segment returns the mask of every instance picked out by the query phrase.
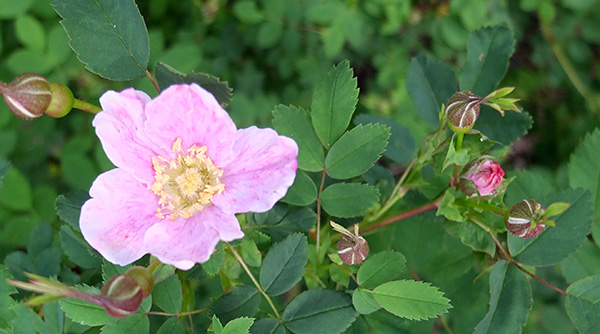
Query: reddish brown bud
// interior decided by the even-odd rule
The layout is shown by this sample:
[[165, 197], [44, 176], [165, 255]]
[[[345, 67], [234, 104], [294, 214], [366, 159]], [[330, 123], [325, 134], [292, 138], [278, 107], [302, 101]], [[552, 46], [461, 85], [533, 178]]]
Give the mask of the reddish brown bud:
[[0, 93], [3, 97], [5, 102], [14, 114], [23, 119], [33, 119], [42, 116], [50, 104], [52, 99], [52, 94], [48, 80], [41, 75], [34, 73], [24, 73], [15, 78], [10, 84], [0, 83]]
[[517, 203], [511, 207], [505, 220], [506, 227], [511, 233], [524, 239], [534, 237], [540, 234], [545, 228], [546, 219], [544, 218], [545, 210], [542, 206], [531, 198], [530, 200], [524, 200]]
[[462, 91], [454, 94], [449, 100], [447, 104], [446, 111], [448, 125], [451, 130], [456, 133], [465, 133], [472, 129], [479, 115], [480, 109], [480, 104], [482, 103], [483, 99], [475, 95], [469, 91]]
[[142, 289], [136, 280], [132, 277], [125, 275], [117, 275], [109, 280], [101, 289], [102, 302], [100, 303], [109, 315], [116, 317], [125, 317], [136, 312], [141, 304], [143, 297]]

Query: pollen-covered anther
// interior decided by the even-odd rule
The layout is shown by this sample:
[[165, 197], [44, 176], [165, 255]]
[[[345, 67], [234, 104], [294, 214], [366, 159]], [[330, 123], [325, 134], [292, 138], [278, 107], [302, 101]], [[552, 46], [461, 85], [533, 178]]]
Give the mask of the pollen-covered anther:
[[169, 160], [159, 156], [152, 157], [152, 161], [155, 172], [155, 182], [151, 188], [159, 197], [156, 216], [162, 219], [166, 218], [173, 220], [180, 216], [184, 218], [189, 218], [197, 211], [201, 211], [205, 206], [210, 205], [213, 195], [224, 192], [224, 185], [219, 181], [224, 171], [216, 167], [210, 158], [206, 155], [207, 149], [206, 145], [201, 147], [194, 145], [184, 151], [181, 146], [181, 139], [177, 138], [173, 144], [172, 150], [175, 155], [173, 159]]

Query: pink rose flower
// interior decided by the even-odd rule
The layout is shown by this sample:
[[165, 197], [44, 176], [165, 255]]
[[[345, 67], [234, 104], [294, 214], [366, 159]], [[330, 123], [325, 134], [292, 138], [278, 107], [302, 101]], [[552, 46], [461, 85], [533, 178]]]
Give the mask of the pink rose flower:
[[[503, 180], [505, 173], [498, 162], [491, 160], [484, 159], [476, 163], [471, 167], [465, 177], [472, 182], [472, 183], [481, 196], [495, 196]], [[473, 191], [471, 195], [475, 195], [476, 191]]]
[[99, 99], [103, 109], [92, 121], [107, 156], [117, 168], [99, 175], [90, 189], [90, 198], [81, 209], [80, 226], [84, 238], [110, 262], [121, 265], [130, 264], [149, 252], [163, 262], [185, 270], [208, 260], [220, 240], [229, 241], [244, 237], [235, 213], [268, 211], [285, 194], [296, 176], [298, 147], [292, 139], [279, 135], [273, 130], [254, 127], [239, 130], [212, 95], [197, 85], [172, 85], [153, 100], [143, 92], [129, 89], [120, 92], [108, 91]]

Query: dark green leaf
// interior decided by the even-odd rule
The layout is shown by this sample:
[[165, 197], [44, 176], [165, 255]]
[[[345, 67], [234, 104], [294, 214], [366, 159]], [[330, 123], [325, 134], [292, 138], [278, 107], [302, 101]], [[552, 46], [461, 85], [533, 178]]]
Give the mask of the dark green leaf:
[[402, 253], [391, 251], [385, 251], [369, 256], [366, 260], [360, 267], [357, 274], [357, 281], [359, 286], [366, 289], [372, 289], [384, 283], [392, 280], [399, 276], [404, 269], [406, 264], [406, 259]]
[[171, 317], [163, 323], [161, 327], [158, 329], [157, 334], [185, 334], [186, 332], [184, 327], [182, 323], [179, 319], [175, 317]]
[[0, 189], [2, 186], [3, 180], [10, 167], [10, 163], [6, 160], [0, 157]]
[[414, 156], [416, 149], [416, 145], [414, 137], [409, 128], [402, 125], [392, 119], [380, 116], [365, 114], [360, 114], [355, 118], [354, 122], [358, 124], [378, 123], [388, 126], [391, 131], [391, 135], [388, 140], [389, 142], [383, 155], [387, 158], [397, 163], [406, 164], [410, 162]]
[[298, 169], [296, 173], [296, 177], [293, 184], [288, 190], [285, 196], [281, 200], [283, 202], [298, 206], [306, 206], [314, 202], [317, 197], [317, 190], [316, 186], [311, 178], [305, 173], [302, 170]]
[[444, 226], [447, 232], [452, 235], [459, 238], [463, 244], [471, 248], [476, 251], [482, 251], [494, 256], [495, 250], [495, 245], [493, 239], [490, 234], [485, 231], [474, 223], [469, 220], [461, 222], [446, 220]]
[[21, 251], [15, 251], [7, 255], [4, 260], [4, 265], [9, 269], [11, 274], [18, 280], [27, 281], [27, 277], [22, 273], [27, 272], [32, 273], [35, 271], [33, 262], [31, 258], [25, 253]]
[[353, 72], [348, 61], [343, 61], [329, 71], [327, 76], [318, 86], [313, 95], [311, 116], [313, 126], [323, 145], [328, 149], [346, 130], [350, 123], [351, 118], [355, 110], [358, 99], [357, 79], [353, 77]]
[[5, 266], [0, 264], [0, 330], [4, 329], [5, 330], [9, 328], [10, 324], [16, 316], [16, 313], [11, 309], [16, 305], [16, 301], [9, 296], [10, 294], [17, 293], [17, 289], [6, 282], [6, 279], [12, 279], [13, 277], [10, 273]]
[[249, 266], [256, 267], [260, 267], [262, 258], [260, 252], [257, 247], [256, 243], [250, 238], [244, 238], [238, 247], [240, 255], [241, 255], [245, 263]]
[[446, 104], [449, 99], [457, 90], [457, 85], [456, 78], [452, 70], [445, 64], [439, 60], [423, 56], [418, 56], [413, 58], [408, 68], [406, 81], [410, 83], [407, 87], [408, 92], [417, 108], [418, 112], [425, 121], [430, 124], [436, 126], [439, 124], [439, 114], [441, 111], [442, 104]]
[[207, 74], [199, 73], [195, 73], [185, 74], [180, 72], [168, 65], [160, 62], [158, 62], [154, 68], [155, 76], [161, 90], [165, 89], [171, 85], [176, 84], [188, 84], [195, 83], [197, 84], [212, 94], [221, 105], [226, 105], [231, 102], [232, 94], [232, 90], [226, 82], [222, 82], [217, 78]]
[[305, 236], [296, 232], [285, 239], [273, 245], [264, 258], [260, 273], [260, 283], [266, 293], [272, 296], [276, 296], [284, 293], [293, 287], [302, 277], [305, 271], [304, 267], [308, 260], [308, 244]]
[[0, 205], [8, 208], [12, 210], [25, 211], [32, 208], [32, 192], [30, 184], [26, 177], [13, 167], [9, 169], [4, 175], [2, 187], [0, 189]]
[[112, 80], [129, 80], [145, 76], [149, 58], [149, 44], [148, 33], [143, 19], [134, 1], [130, 0], [115, 1], [107, 0], [83, 0], [79, 1], [55, 0], [52, 4], [55, 10], [62, 18], [61, 22], [69, 37], [71, 47], [77, 54], [80, 61], [85, 64], [87, 69], [105, 78]]
[[283, 318], [285, 327], [292, 332], [298, 334], [310, 333], [313, 334], [335, 334], [340, 333], [350, 326], [357, 316], [357, 314], [352, 306], [349, 296], [341, 292], [321, 289], [311, 289], [303, 292], [294, 298], [286, 308], [283, 314]]
[[154, 303], [164, 311], [168, 313], [176, 314], [181, 310], [182, 302], [182, 286], [178, 276], [177, 275], [173, 275], [168, 278], [156, 284], [153, 289], [152, 295]]
[[367, 184], [347, 183], [338, 183], [327, 187], [322, 193], [321, 198], [323, 209], [328, 213], [333, 216], [345, 218], [359, 216], [365, 213], [378, 201], [379, 195], [377, 189]]
[[381, 156], [387, 145], [390, 134], [389, 128], [383, 125], [375, 125], [369, 124], [365, 126], [361, 124], [345, 134], [336, 142], [331, 147], [325, 160], [325, 166], [330, 177], [338, 179], [347, 179], [361, 175], [374, 165], [374, 164]]
[[202, 263], [202, 267], [209, 275], [213, 276], [217, 274], [220, 270], [224, 260], [225, 254], [222, 243], [219, 243], [211, 256], [208, 261]]
[[285, 329], [285, 327], [280, 323], [278, 319], [272, 318], [263, 318], [255, 321], [250, 329], [250, 333], [273, 334], [284, 334], [289, 333]]
[[402, 334], [425, 333], [432, 333], [434, 320], [426, 321], [410, 321], [410, 320], [398, 317], [390, 313], [383, 309], [381, 309], [373, 313], [364, 316], [372, 330], [374, 334]]
[[54, 233], [50, 224], [46, 222], [39, 222], [32, 231], [29, 238], [27, 245], [27, 252], [31, 257], [35, 257], [41, 253], [44, 250], [51, 247], [54, 239]]
[[508, 187], [504, 199], [505, 202], [509, 207], [524, 199], [539, 198], [547, 197], [548, 195], [559, 192], [555, 183], [556, 178], [549, 170], [537, 168], [539, 169], [531, 169], [520, 171], [510, 176], [515, 176], [515, 178]]
[[248, 220], [250, 224], [256, 224], [260, 226], [260, 230], [271, 237], [273, 241], [279, 241], [291, 234], [295, 232], [308, 232], [316, 223], [316, 214], [311, 208], [302, 208], [294, 210], [288, 212], [287, 208], [282, 205], [276, 205], [273, 209], [265, 213], [259, 213], [250, 215]]
[[57, 214], [62, 220], [70, 225], [74, 230], [79, 231], [79, 219], [81, 211], [81, 208], [86, 201], [90, 198], [89, 194], [85, 191], [77, 191], [61, 195], [56, 199], [55, 207], [56, 207]]
[[580, 333], [591, 334], [600, 332], [600, 275], [594, 275], [575, 282], [566, 289], [567, 295], [565, 302], [565, 307], [569, 317], [579, 332]]
[[596, 130], [584, 138], [572, 154], [568, 165], [569, 183], [572, 188], [580, 187], [589, 190], [591, 194], [594, 207], [594, 219], [600, 218], [600, 156], [597, 154], [600, 149], [600, 128]]
[[520, 333], [523, 327], [526, 322], [529, 311], [532, 305], [532, 294], [530, 286], [526, 276], [519, 269], [503, 260], [496, 262], [490, 274], [490, 307], [488, 312], [484, 318], [476, 327], [474, 333], [478, 334], [483, 333]]
[[561, 263], [561, 270], [567, 282], [572, 283], [577, 280], [593, 275], [600, 274], [600, 249], [593, 242], [586, 240], [580, 249], [562, 262]]
[[438, 288], [433, 286], [429, 283], [409, 280], [401, 280], [384, 283], [373, 290], [373, 295], [375, 299], [383, 308], [399, 317], [406, 318], [412, 320], [423, 320], [447, 313], [450, 306], [450, 300], [444, 297], [442, 292]]
[[520, 136], [526, 135], [532, 124], [532, 117], [526, 112], [517, 113], [513, 111], [507, 111], [504, 117], [502, 116], [496, 111], [486, 106], [482, 106], [480, 115], [475, 124], [474, 129], [479, 130], [482, 134], [495, 141], [508, 145], [519, 139]]
[[492, 92], [504, 76], [508, 67], [508, 62], [510, 57], [514, 51], [515, 41], [513, 34], [507, 26], [503, 24], [492, 27], [483, 28], [472, 33], [469, 38], [467, 48], [467, 54], [468, 60], [459, 76], [460, 86], [460, 90], [470, 90], [476, 95], [483, 97]]
[[295, 140], [298, 145], [298, 168], [308, 171], [322, 171], [324, 164], [324, 158], [323, 147], [316, 134], [309, 115], [304, 109], [291, 106], [277, 105], [272, 112], [274, 117], [272, 122], [274, 127], [280, 135], [285, 135]]
[[381, 305], [378, 304], [374, 297], [372, 292], [361, 288], [356, 288], [353, 293], [352, 298], [353, 305], [357, 312], [361, 314], [369, 314], [378, 310], [381, 309]]
[[254, 316], [258, 310], [260, 302], [260, 296], [257, 289], [253, 286], [241, 285], [233, 288], [231, 292], [219, 298], [211, 307], [212, 312], [223, 322], [226, 323], [236, 318], [244, 316]]
[[508, 243], [510, 252], [516, 260], [526, 265], [541, 266], [545, 266], [555, 264], [560, 262], [576, 251], [581, 245], [590, 231], [592, 220], [593, 209], [589, 192], [582, 189], [568, 190], [557, 194], [553, 194], [538, 202], [545, 207], [554, 202], [567, 202], [572, 205], [564, 213], [557, 217], [555, 227], [547, 227], [541, 234], [536, 237], [528, 239], [522, 239], [509, 233]]
[[102, 334], [112, 334], [135, 333], [149, 333], [150, 327], [150, 322], [148, 316], [144, 314], [137, 313], [121, 319], [113, 323], [108, 324], [102, 328]]
[[83, 238], [79, 232], [74, 232], [68, 225], [63, 225], [60, 230], [60, 239], [63, 250], [70, 260], [80, 267], [87, 268], [96, 268], [100, 266], [102, 262], [102, 257], [97, 251], [90, 247], [88, 243]]

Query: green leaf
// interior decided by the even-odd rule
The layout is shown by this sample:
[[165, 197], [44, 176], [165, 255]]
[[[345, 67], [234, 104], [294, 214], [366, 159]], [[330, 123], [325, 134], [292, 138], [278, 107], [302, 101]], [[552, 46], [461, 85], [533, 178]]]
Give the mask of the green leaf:
[[32, 230], [27, 243], [27, 253], [32, 257], [38, 256], [41, 252], [51, 247], [54, 239], [54, 233], [50, 224], [47, 222], [42, 221], [42, 222], [37, 223], [33, 230]]
[[593, 242], [586, 240], [580, 249], [562, 262], [561, 263], [561, 270], [567, 282], [572, 283], [577, 280], [593, 275], [600, 274], [600, 250]]
[[79, 232], [75, 233], [72, 228], [66, 225], [62, 225], [60, 231], [60, 239], [63, 250], [70, 260], [77, 265], [83, 268], [98, 268], [102, 263], [102, 256], [88, 244], [83, 238]]
[[199, 73], [195, 73], [185, 74], [162, 62], [158, 62], [154, 68], [155, 76], [161, 90], [165, 89], [171, 85], [176, 84], [188, 84], [195, 83], [197, 84], [212, 94], [221, 105], [226, 105], [230, 103], [232, 98], [232, 90], [226, 82], [222, 82], [217, 78], [207, 74]]
[[554, 193], [557, 193], [559, 190], [555, 183], [556, 178], [548, 169], [535, 168], [521, 171], [514, 174], [515, 178], [508, 187], [504, 199], [505, 202], [509, 207], [524, 199], [535, 198], [542, 198]]
[[285, 329], [284, 325], [277, 319], [273, 318], [264, 318], [256, 321], [254, 323], [250, 329], [251, 333], [278, 334], [284, 334], [289, 333]]
[[0, 0], [0, 19], [5, 19], [16, 18], [21, 16], [27, 12], [33, 4], [34, 4], [35, 0], [24, 0], [20, 1], [8, 0]]
[[226, 323], [236, 318], [244, 316], [253, 316], [257, 313], [261, 299], [257, 289], [253, 286], [241, 285], [233, 288], [230, 293], [226, 294], [221, 297], [211, 306], [211, 310], [221, 321]]
[[248, 216], [248, 223], [259, 225], [262, 232], [270, 236], [273, 241], [278, 241], [282, 240], [294, 232], [308, 232], [316, 223], [317, 218], [315, 212], [309, 208], [302, 208], [288, 211], [287, 207], [280, 205], [276, 205], [273, 209], [265, 213], [256, 213]]
[[149, 333], [150, 327], [150, 322], [148, 316], [144, 314], [137, 313], [129, 316], [125, 318], [120, 319], [113, 323], [108, 324], [101, 329], [101, 334], [111, 334], [134, 333]]
[[569, 317], [579, 332], [585, 334], [591, 334], [600, 332], [600, 302], [600, 275], [594, 275], [575, 282], [566, 289], [567, 295], [565, 302], [565, 308]]
[[304, 109], [291, 106], [277, 105], [272, 112], [274, 118], [272, 122], [274, 127], [280, 135], [285, 135], [295, 140], [298, 145], [298, 168], [308, 171], [319, 171], [323, 170], [324, 162], [324, 158], [323, 147], [316, 134], [311, 122], [310, 116]]
[[580, 142], [575, 150], [572, 154], [568, 166], [569, 183], [572, 188], [580, 187], [590, 191], [594, 208], [594, 219], [600, 218], [600, 156], [597, 154], [600, 149], [600, 129], [597, 129], [589, 134]]
[[269, 250], [264, 258], [260, 273], [260, 284], [268, 295], [272, 296], [276, 296], [284, 293], [293, 287], [302, 277], [305, 271], [304, 267], [308, 261], [308, 245], [306, 237], [296, 232], [280, 242], [274, 244]]
[[306, 173], [299, 169], [296, 171], [296, 176], [293, 184], [291, 185], [286, 194], [281, 200], [283, 202], [298, 206], [306, 206], [314, 202], [318, 195], [316, 186], [314, 182]]
[[233, 8], [233, 11], [236, 17], [242, 22], [248, 24], [255, 24], [260, 22], [264, 20], [263, 16], [257, 7], [256, 2], [248, 0], [241, 0], [243, 1], [236, 2]]
[[2, 188], [0, 188], [0, 207], [3, 206], [9, 209], [19, 211], [25, 211], [32, 208], [32, 190], [29, 181], [14, 167], [9, 169], [5, 174], [3, 180]]
[[358, 100], [357, 78], [353, 77], [353, 72], [350, 67], [350, 63], [346, 60], [333, 67], [328, 73], [326, 78], [319, 84], [313, 95], [311, 116], [313, 126], [323, 145], [328, 149], [345, 132], [349, 125]]
[[369, 124], [365, 126], [361, 124], [345, 134], [336, 142], [331, 147], [325, 160], [325, 165], [328, 175], [333, 178], [340, 179], [347, 179], [361, 175], [371, 168], [385, 150], [390, 136], [390, 129], [383, 125], [375, 125]]
[[[72, 298], [68, 298], [58, 301], [67, 317], [68, 317], [75, 322], [85, 325], [92, 326], [98, 326], [107, 324], [115, 321], [118, 319], [108, 315], [104, 309], [100, 306], [83, 300]], [[96, 289], [88, 288], [83, 290], [94, 293], [100, 293]]]
[[350, 275], [348, 271], [343, 269], [345, 268], [335, 263], [332, 263], [329, 267], [329, 273], [332, 280], [332, 281], [345, 287], [348, 287]]
[[16, 313], [12, 309], [16, 304], [15, 300], [10, 297], [10, 293], [11, 294], [17, 293], [17, 289], [6, 282], [6, 279], [13, 279], [13, 277], [5, 266], [0, 264], [0, 329], [8, 329], [12, 320], [16, 317]]
[[244, 318], [238, 318], [231, 321], [227, 323], [223, 330], [223, 334], [248, 334], [250, 328], [254, 322], [254, 318], [242, 317]]
[[239, 246], [239, 252], [243, 259], [245, 263], [249, 266], [256, 267], [260, 267], [262, 258], [261, 257], [261, 253], [258, 249], [256, 243], [250, 238], [243, 238]]
[[378, 201], [379, 195], [377, 189], [367, 184], [349, 183], [339, 183], [328, 186], [322, 193], [321, 198], [323, 209], [328, 213], [333, 216], [345, 218], [359, 216], [365, 213]]
[[182, 323], [179, 319], [175, 317], [171, 317], [164, 322], [159, 329], [158, 328], [157, 334], [185, 334], [186, 332], [184, 327]]
[[517, 113], [510, 111], [506, 113], [504, 117], [492, 109], [486, 106], [482, 106], [480, 114], [474, 126], [474, 129], [478, 130], [484, 135], [493, 140], [505, 145], [508, 145], [519, 139], [522, 136], [526, 134], [532, 125], [532, 117], [526, 112]]
[[296, 334], [302, 334], [306, 333], [317, 334], [335, 334], [340, 333], [350, 326], [357, 316], [348, 296], [341, 292], [323, 289], [318, 289], [306, 290], [294, 298], [286, 308], [283, 314], [283, 319], [285, 327], [292, 332]]
[[375, 299], [383, 308], [399, 317], [406, 318], [412, 320], [425, 320], [448, 312], [451, 307], [449, 299], [443, 297], [443, 293], [429, 283], [419, 281], [405, 280], [384, 283], [373, 290], [373, 295]]
[[461, 196], [460, 192], [453, 188], [448, 188], [445, 193], [445, 194], [440, 203], [437, 211], [436, 216], [442, 215], [448, 219], [454, 221], [458, 222], [462, 222], [466, 221], [465, 210], [461, 207], [454, 203], [457, 197], [456, 195]]
[[223, 327], [220, 321], [217, 317], [216, 315], [213, 315], [211, 324], [212, 330], [213, 330], [215, 334], [221, 334], [223, 330]]
[[397, 278], [404, 269], [406, 264], [406, 259], [402, 253], [391, 251], [383, 251], [368, 257], [360, 267], [357, 273], [357, 281], [359, 286], [366, 289], [371, 289], [391, 280]]
[[44, 52], [46, 42], [46, 38], [44, 28], [40, 22], [35, 18], [28, 15], [18, 17], [15, 21], [15, 29], [20, 42], [28, 48], [40, 52]]
[[10, 163], [6, 160], [1, 157], [0, 158], [0, 188], [2, 188], [3, 182], [3, 180], [10, 167]]
[[515, 39], [512, 32], [505, 24], [483, 28], [472, 33], [469, 38], [467, 46], [467, 61], [459, 76], [460, 86], [461, 90], [471, 90], [475, 95], [484, 96], [493, 91], [504, 76], [508, 67], [509, 58], [514, 53]]
[[523, 264], [535, 266], [546, 266], [555, 264], [560, 262], [576, 251], [581, 245], [589, 233], [592, 222], [593, 209], [589, 192], [581, 189], [563, 191], [557, 194], [553, 194], [539, 201], [542, 206], [546, 207], [550, 204], [556, 202], [569, 202], [571, 205], [564, 213], [557, 217], [555, 227], [547, 227], [539, 236], [528, 239], [522, 239], [509, 233], [508, 242], [510, 252], [516, 260]]
[[476, 251], [486, 252], [492, 256], [495, 254], [495, 245], [493, 239], [490, 234], [485, 231], [474, 223], [469, 220], [461, 222], [446, 220], [444, 223], [444, 228], [449, 234], [459, 238], [463, 244]]
[[528, 313], [532, 305], [532, 294], [530, 286], [526, 276], [519, 269], [503, 260], [496, 262], [490, 274], [490, 307], [488, 313], [476, 327], [474, 333], [478, 334], [485, 333], [520, 333], [527, 320]]
[[435, 126], [439, 126], [439, 114], [441, 110], [442, 104], [446, 104], [450, 97], [456, 92], [457, 88], [456, 78], [452, 70], [444, 63], [436, 59], [423, 56], [418, 56], [413, 58], [408, 68], [407, 73], [406, 82], [411, 83], [407, 85], [407, 90], [413, 101], [421, 117], [428, 123]]
[[69, 224], [74, 230], [79, 231], [79, 219], [81, 211], [81, 208], [83, 205], [90, 197], [87, 191], [77, 191], [61, 195], [56, 199], [55, 206], [57, 213], [60, 219]]
[[130, 0], [115, 1], [107, 0], [82, 0], [78, 1], [56, 0], [51, 4], [62, 19], [61, 23], [69, 36], [71, 48], [77, 53], [79, 59], [90, 71], [110, 80], [129, 80], [145, 76], [149, 58], [149, 42], [148, 33], [143, 19], [134, 1]]
[[368, 290], [362, 288], [358, 288], [353, 291], [352, 299], [353, 305], [357, 312], [361, 314], [369, 314], [381, 309], [381, 305], [378, 304], [374, 297], [372, 292]]
[[154, 286], [152, 294], [153, 302], [165, 312], [175, 314], [180, 312], [182, 304], [182, 286], [178, 276], [177, 275], [173, 275], [168, 278], [158, 283]]
[[218, 274], [224, 261], [225, 254], [223, 244], [219, 243], [211, 256], [208, 261], [202, 263], [202, 267], [204, 271], [206, 271], [209, 275], [213, 276]]
[[387, 158], [395, 162], [403, 164], [407, 164], [413, 159], [416, 149], [415, 139], [409, 128], [408, 128], [392, 119], [380, 116], [365, 114], [360, 114], [354, 119], [355, 124], [360, 124], [377, 123], [388, 126], [391, 131], [391, 135], [388, 140], [389, 142], [383, 155]]

